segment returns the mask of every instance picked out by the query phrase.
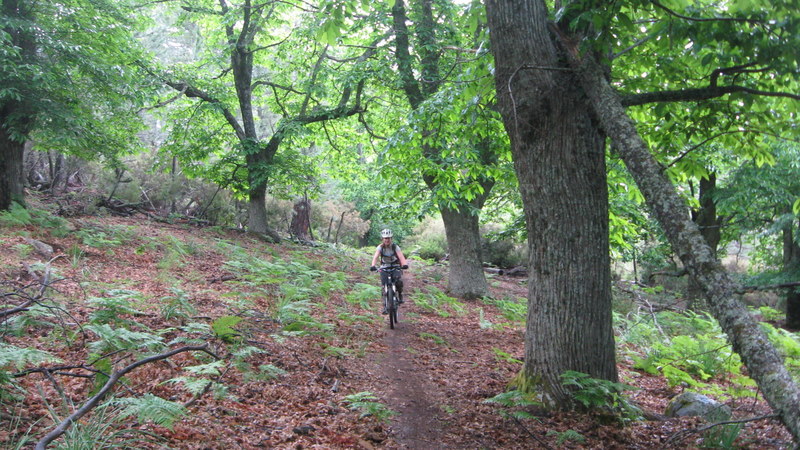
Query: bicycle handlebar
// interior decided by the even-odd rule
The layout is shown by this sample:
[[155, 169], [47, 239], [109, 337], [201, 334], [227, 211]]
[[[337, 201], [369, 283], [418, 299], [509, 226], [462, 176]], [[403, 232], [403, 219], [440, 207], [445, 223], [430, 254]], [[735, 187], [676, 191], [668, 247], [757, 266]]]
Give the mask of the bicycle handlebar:
[[378, 272], [389, 270], [396, 270], [401, 269], [405, 270], [409, 268], [410, 267], [406, 264], [407, 265], [394, 265], [383, 267], [370, 266], [370, 271], [380, 271]]

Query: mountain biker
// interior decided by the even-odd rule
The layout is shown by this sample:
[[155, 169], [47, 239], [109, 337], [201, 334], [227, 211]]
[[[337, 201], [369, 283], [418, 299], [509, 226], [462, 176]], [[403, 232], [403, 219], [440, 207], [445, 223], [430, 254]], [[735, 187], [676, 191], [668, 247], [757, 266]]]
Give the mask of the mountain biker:
[[[400, 266], [401, 269], [408, 269], [407, 261], [400, 248], [392, 242], [393, 232], [389, 229], [385, 229], [381, 231], [382, 242], [375, 251], [370, 269], [372, 271], [378, 270], [377, 264], [380, 259], [381, 269], [393, 266]], [[403, 304], [403, 283], [401, 278], [402, 272], [398, 269], [395, 273], [395, 283], [398, 295], [398, 304]], [[381, 272], [381, 278], [382, 286], [385, 286], [388, 281], [388, 274], [385, 272]], [[383, 314], [389, 313], [384, 306]]]

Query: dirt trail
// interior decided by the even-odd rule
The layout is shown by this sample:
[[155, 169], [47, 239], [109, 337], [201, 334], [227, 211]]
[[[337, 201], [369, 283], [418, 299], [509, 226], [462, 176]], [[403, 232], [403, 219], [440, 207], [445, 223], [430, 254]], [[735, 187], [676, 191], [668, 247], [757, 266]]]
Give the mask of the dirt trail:
[[[388, 329], [388, 323], [384, 319], [385, 332], [383, 340], [387, 351], [375, 359], [379, 367], [375, 372], [380, 374], [380, 382], [385, 389], [377, 389], [383, 392], [388, 407], [398, 413], [391, 421], [392, 436], [396, 443], [388, 448], [429, 449], [449, 448], [444, 444], [447, 425], [440, 416], [441, 411], [435, 401], [444, 395], [430, 379], [422, 367], [414, 362], [413, 340], [420, 331], [420, 325], [406, 314], [414, 310], [413, 301], [407, 301], [400, 309], [399, 321], [394, 330]], [[407, 270], [404, 275], [405, 286], [414, 285], [413, 276]]]

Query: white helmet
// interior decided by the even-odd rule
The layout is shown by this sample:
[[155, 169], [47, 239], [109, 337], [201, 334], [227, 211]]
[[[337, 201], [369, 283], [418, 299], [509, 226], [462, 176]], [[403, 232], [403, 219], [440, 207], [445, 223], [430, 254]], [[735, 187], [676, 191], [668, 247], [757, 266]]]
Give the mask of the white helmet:
[[392, 231], [389, 229], [385, 229], [381, 231], [381, 237], [384, 238], [391, 238], [393, 235]]

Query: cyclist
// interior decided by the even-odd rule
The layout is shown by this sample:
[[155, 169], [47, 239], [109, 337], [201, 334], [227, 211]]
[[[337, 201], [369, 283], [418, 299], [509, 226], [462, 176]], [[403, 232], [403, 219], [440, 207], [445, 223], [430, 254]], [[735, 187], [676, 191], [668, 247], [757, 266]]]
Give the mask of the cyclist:
[[[377, 264], [380, 259], [381, 269], [393, 266], [398, 266], [402, 269], [408, 269], [407, 261], [399, 246], [392, 242], [393, 232], [389, 229], [384, 229], [381, 232], [382, 243], [376, 248], [373, 258], [370, 270], [374, 271], [378, 270]], [[395, 276], [395, 283], [398, 294], [398, 303], [403, 304], [403, 283], [401, 279], [402, 272], [398, 269]], [[381, 272], [381, 277], [382, 285], [386, 285], [389, 275], [385, 272]], [[389, 313], [384, 306], [383, 314]]]

